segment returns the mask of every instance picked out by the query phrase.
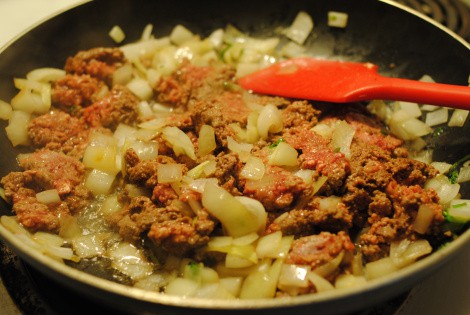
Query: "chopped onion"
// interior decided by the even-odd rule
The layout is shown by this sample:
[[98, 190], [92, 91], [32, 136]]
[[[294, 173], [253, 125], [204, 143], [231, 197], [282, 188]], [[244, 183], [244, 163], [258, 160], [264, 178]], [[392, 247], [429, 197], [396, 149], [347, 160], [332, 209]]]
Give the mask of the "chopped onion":
[[307, 275], [310, 268], [307, 266], [302, 266], [291, 264], [283, 264], [282, 266], [278, 284], [283, 286], [287, 286], [300, 287], [304, 288], [308, 286], [308, 282]]
[[241, 299], [251, 299], [270, 298], [274, 297], [282, 265], [282, 260], [278, 259], [271, 264], [273, 265], [266, 264], [266, 266], [261, 265], [259, 269], [254, 272], [249, 274], [245, 279], [242, 285], [240, 296]]
[[281, 52], [282, 55], [289, 58], [293, 58], [302, 56], [305, 52], [306, 51], [306, 47], [298, 44], [294, 42], [290, 42], [288, 43], [282, 47]]
[[137, 131], [137, 129], [128, 125], [121, 123], [117, 126], [117, 127], [113, 134], [113, 137], [117, 139], [117, 145], [119, 146], [123, 146], [126, 141], [126, 139], [135, 139], [135, 134]]
[[267, 221], [267, 213], [262, 203], [255, 199], [244, 196], [235, 196], [234, 198], [244, 206], [254, 217], [253, 219], [258, 228], [255, 232], [262, 233], [264, 232]]
[[38, 68], [31, 71], [27, 73], [26, 78], [28, 80], [47, 83], [45, 82], [53, 82], [65, 77], [66, 73], [66, 71], [62, 69], [45, 67], [47, 68]]
[[338, 149], [342, 153], [348, 158], [350, 157], [350, 147], [355, 133], [355, 129], [348, 124], [347, 122], [342, 120], [336, 126], [333, 132], [331, 141], [328, 146], [334, 150]]
[[323, 277], [319, 275], [314, 272], [310, 271], [307, 275], [308, 280], [313, 284], [317, 292], [322, 292], [329, 291], [334, 289], [334, 286], [327, 280]]
[[448, 123], [448, 126], [453, 127], [463, 127], [467, 119], [469, 112], [468, 110], [459, 109], [455, 109], [453, 112], [451, 117]]
[[217, 146], [215, 139], [215, 132], [213, 127], [209, 125], [204, 124], [201, 128], [199, 132], [198, 143], [198, 156], [203, 157], [215, 150]]
[[297, 161], [298, 152], [291, 146], [285, 142], [280, 142], [276, 147], [269, 157], [269, 165], [288, 166], [294, 166], [298, 165], [298, 159]]
[[411, 153], [409, 157], [416, 160], [420, 161], [424, 163], [429, 164], [432, 162], [433, 152], [433, 150], [431, 149], [426, 149], [428, 150], [424, 150], [417, 152], [411, 152]]
[[31, 119], [31, 114], [21, 111], [14, 110], [12, 111], [8, 126], [5, 129], [8, 138], [11, 142], [13, 146], [24, 145], [30, 145], [30, 139], [29, 139], [27, 127]]
[[[122, 206], [118, 200], [118, 196], [116, 195], [111, 195], [106, 197], [104, 201], [102, 203], [100, 208], [100, 212], [107, 216], [115, 213], [122, 209]], [[128, 195], [132, 196], [132, 193]]]
[[57, 203], [61, 201], [58, 191], [55, 189], [49, 189], [51, 190], [46, 190], [38, 193], [36, 194], [36, 198], [40, 203], [47, 204]]
[[413, 225], [413, 230], [417, 232], [417, 233], [424, 234], [426, 233], [434, 218], [434, 209], [428, 205], [427, 204], [423, 204], [419, 206], [419, 207], [416, 218], [415, 219]]
[[297, 15], [294, 20], [290, 26], [285, 32], [286, 37], [290, 39], [300, 45], [304, 44], [305, 41], [311, 32], [314, 26], [313, 20], [309, 14], [304, 11], [300, 11]]
[[422, 113], [420, 108], [418, 104], [417, 103], [401, 101], [398, 101], [394, 103], [398, 106], [398, 108], [407, 112], [410, 117], [417, 118], [421, 117]]
[[126, 84], [126, 87], [134, 94], [142, 100], [147, 100], [149, 99], [153, 96], [153, 92], [152, 88], [146, 80], [139, 78], [135, 78], [130, 81], [130, 82]]
[[[390, 258], [392, 262], [397, 268], [401, 268], [410, 264], [414, 262], [419, 258], [428, 254], [432, 252], [432, 248], [428, 241], [424, 239], [420, 239], [412, 242], [406, 239], [399, 242], [392, 242], [390, 249]], [[366, 269], [367, 271], [367, 264]]]
[[393, 262], [391, 257], [387, 257], [371, 262], [367, 263], [365, 266], [365, 277], [368, 281], [369, 280], [385, 276], [398, 270], [399, 269]]
[[328, 20], [327, 25], [331, 27], [345, 28], [347, 25], [348, 21], [348, 17], [349, 17], [347, 13], [334, 11], [328, 11]]
[[282, 131], [283, 125], [281, 113], [277, 107], [271, 104], [267, 104], [269, 105], [265, 105], [259, 114], [257, 121], [257, 127], [260, 138], [265, 139], [268, 137], [268, 133], [276, 133]]
[[206, 210], [218, 219], [222, 224], [228, 235], [236, 237], [259, 231], [260, 226], [259, 213], [254, 213], [253, 208], [248, 209], [240, 200], [232, 196], [229, 192], [218, 186], [206, 183], [204, 191], [202, 194], [202, 203]]
[[134, 141], [127, 141], [125, 145], [126, 150], [127, 149], [133, 149], [136, 153], [140, 160], [152, 160], [157, 158], [158, 154], [158, 149], [159, 147], [158, 142], [154, 141], [144, 141], [136, 140]]
[[459, 171], [459, 176], [458, 174], [457, 181], [458, 183], [462, 183], [465, 182], [470, 181], [470, 166], [462, 166]]
[[118, 151], [117, 150], [117, 139], [112, 136], [108, 135], [99, 132], [95, 132], [91, 135], [91, 139], [89, 144], [85, 150], [83, 158], [83, 164], [88, 168], [95, 169], [114, 175], [118, 173], [120, 169], [117, 165], [116, 159]]
[[138, 127], [149, 130], [160, 130], [166, 126], [168, 124], [165, 118], [159, 117], [154, 119], [143, 122], [138, 125]]
[[194, 151], [194, 146], [189, 137], [183, 131], [176, 127], [165, 127], [162, 131], [163, 138], [168, 141], [177, 157], [178, 156], [184, 154], [193, 160], [196, 160], [196, 156]]
[[256, 241], [259, 237], [259, 235], [258, 234], [253, 232], [253, 233], [248, 234], [240, 237], [234, 238], [233, 239], [232, 244], [238, 246], [242, 246], [251, 244]]
[[450, 206], [447, 210], [449, 215], [459, 221], [465, 222], [470, 221], [470, 200], [460, 199], [455, 199], [450, 202]]
[[316, 171], [308, 169], [300, 169], [293, 174], [296, 176], [302, 178], [302, 179], [305, 183], [310, 185], [311, 184], [313, 183], [313, 177], [315, 176], [316, 172]]
[[16, 216], [8, 216], [4, 215], [0, 217], [0, 223], [11, 232], [15, 234], [24, 234], [28, 236], [29, 238], [30, 234], [29, 231], [27, 231], [22, 225], [21, 226], [17, 220]]
[[439, 162], [433, 161], [435, 162], [430, 163], [431, 166], [438, 170], [440, 174], [444, 174], [448, 172], [452, 166], [453, 165], [445, 162]]
[[357, 276], [350, 274], [340, 274], [335, 280], [335, 288], [339, 289], [346, 288], [352, 288], [362, 286], [366, 284], [367, 282], [366, 278], [363, 276]]
[[182, 180], [182, 176], [183, 166], [180, 164], [159, 164], [157, 167], [157, 174], [158, 182], [161, 183], [168, 183], [177, 182]]
[[276, 231], [276, 232], [269, 234], [266, 235], [260, 238], [257, 244], [256, 251], [257, 254], [259, 258], [263, 258], [267, 257], [271, 258], [273, 257], [277, 257], [277, 251], [280, 246], [282, 237], [282, 232], [280, 231]]
[[12, 98], [11, 103], [13, 110], [21, 111], [29, 113], [35, 113], [42, 114], [47, 112], [50, 108], [50, 104], [45, 103], [43, 99], [41, 94], [28, 90], [21, 90], [18, 94]]
[[459, 184], [452, 184], [446, 176], [442, 174], [430, 179], [426, 182], [424, 187], [427, 189], [434, 189], [439, 197], [439, 204], [446, 204], [448, 203], [457, 196], [459, 192], [460, 186]]
[[10, 104], [4, 101], [0, 100], [0, 119], [5, 120], [9, 120], [11, 117], [13, 109], [12, 108]]
[[165, 293], [170, 295], [174, 295], [178, 296], [187, 297], [193, 296], [197, 291], [199, 287], [198, 283], [192, 280], [187, 279], [183, 278], [176, 278], [171, 281], [168, 284], [165, 289]]
[[433, 126], [441, 124], [447, 123], [448, 117], [448, 109], [446, 108], [442, 108], [426, 114], [426, 116], [425, 123], [429, 126]]
[[116, 25], [112, 27], [108, 34], [116, 43], [121, 43], [125, 38], [125, 34], [121, 27], [117, 25]]
[[198, 179], [192, 180], [188, 185], [190, 188], [191, 189], [200, 193], [203, 193], [205, 188], [206, 184], [210, 184], [217, 185], [218, 181], [216, 178], [200, 178]]
[[256, 263], [251, 260], [241, 256], [229, 253], [228, 252], [225, 258], [225, 266], [228, 268], [243, 268], [251, 266], [255, 264]]
[[335, 258], [320, 266], [315, 268], [313, 272], [323, 277], [326, 277], [333, 273], [337, 270], [343, 259], [344, 255], [344, 251], [341, 251]]
[[421, 108], [422, 111], [426, 111], [430, 112], [436, 110], [440, 108], [441, 107], [436, 105], [424, 104], [426, 105], [422, 105]]
[[153, 28], [153, 24], [147, 24], [143, 30], [141, 37], [141, 40], [146, 41], [146, 40], [150, 40], [152, 36]]
[[39, 232], [34, 233], [33, 238], [38, 243], [43, 245], [47, 244], [53, 246], [59, 247], [63, 245], [64, 245], [65, 241], [63, 238], [55, 234], [44, 232], [39, 231]]
[[138, 249], [134, 246], [128, 243], [124, 242], [118, 242], [108, 249], [107, 254], [112, 260], [112, 266], [119, 271], [128, 276], [133, 280], [137, 280], [143, 278], [152, 274], [153, 270], [153, 265], [146, 260], [144, 255], [142, 251]]
[[233, 296], [238, 297], [240, 293], [242, 283], [243, 279], [242, 277], [224, 277], [226, 278], [221, 278], [219, 281], [220, 286], [222, 287], [233, 295]]
[[92, 234], [80, 236], [71, 240], [72, 247], [77, 255], [81, 258], [89, 258], [102, 256], [106, 251], [104, 244], [103, 238], [98, 235]]
[[240, 172], [240, 177], [253, 180], [259, 180], [264, 176], [265, 170], [265, 166], [261, 158], [250, 156], [252, 157], [249, 157], [246, 163]]
[[194, 34], [182, 25], [176, 25], [173, 29], [170, 35], [170, 41], [175, 44], [179, 46], [180, 46], [186, 42], [194, 38]]
[[85, 180], [85, 186], [95, 195], [104, 195], [109, 193], [115, 178], [115, 174], [111, 174], [95, 169], [93, 169], [88, 175]]
[[227, 146], [229, 150], [238, 154], [240, 159], [240, 160], [245, 162], [251, 157], [250, 153], [253, 147], [253, 144], [245, 143], [239, 143], [229, 136], [228, 138], [227, 136]]

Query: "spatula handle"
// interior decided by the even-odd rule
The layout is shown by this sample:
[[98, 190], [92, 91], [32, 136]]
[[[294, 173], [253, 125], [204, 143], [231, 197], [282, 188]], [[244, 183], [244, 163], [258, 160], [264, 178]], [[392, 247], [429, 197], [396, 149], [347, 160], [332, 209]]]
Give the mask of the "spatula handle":
[[371, 88], [371, 94], [366, 99], [400, 100], [405, 101], [414, 102], [422, 104], [429, 104], [446, 106], [468, 110], [470, 110], [470, 86], [464, 86], [425, 82], [396, 78], [384, 77], [380, 77], [377, 86]]

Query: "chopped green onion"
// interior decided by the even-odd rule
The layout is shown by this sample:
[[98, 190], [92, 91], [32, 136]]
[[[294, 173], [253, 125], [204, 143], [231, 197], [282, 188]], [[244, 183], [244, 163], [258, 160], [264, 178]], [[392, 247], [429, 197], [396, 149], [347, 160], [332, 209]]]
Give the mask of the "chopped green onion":
[[454, 184], [455, 183], [457, 182], [457, 177], [458, 179], [459, 171], [456, 169], [458, 168], [460, 164], [462, 164], [468, 160], [470, 160], [470, 154], [469, 154], [464, 157], [460, 159], [452, 165], [448, 172], [448, 175], [447, 175], [450, 180], [450, 182]]
[[275, 142], [270, 145], [269, 144], [269, 148], [271, 148], [272, 149], [277, 147], [281, 142], [285, 142], [286, 141], [282, 138], [279, 139]]
[[438, 137], [442, 135], [445, 131], [445, 128], [443, 127], [439, 127], [435, 128], [432, 135], [434, 136], [432, 137]]
[[452, 205], [453, 208], [458, 208], [466, 206], [468, 204], [465, 202], [463, 203]]

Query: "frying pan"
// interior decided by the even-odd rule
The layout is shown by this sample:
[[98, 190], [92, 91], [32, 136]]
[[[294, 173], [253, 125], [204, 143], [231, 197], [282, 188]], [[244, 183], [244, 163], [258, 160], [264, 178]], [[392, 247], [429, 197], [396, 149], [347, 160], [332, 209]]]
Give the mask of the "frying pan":
[[[258, 36], [271, 35], [280, 27], [289, 25], [300, 10], [306, 10], [315, 20], [315, 29], [306, 43], [309, 52], [320, 57], [372, 63], [378, 65], [385, 75], [416, 79], [426, 74], [443, 83], [467, 85], [470, 71], [470, 45], [433, 21], [389, 0], [331, 0], [301, 1], [283, 0], [255, 1], [251, 0], [221, 1], [214, 0], [189, 2], [184, 0], [160, 1], [136, 1], [115, 0], [91, 2], [61, 14], [38, 26], [0, 52], [0, 99], [9, 100], [15, 93], [11, 77], [24, 75], [30, 70], [42, 66], [62, 67], [67, 57], [80, 50], [100, 46], [115, 46], [107, 34], [113, 25], [120, 25], [125, 32], [129, 41], [139, 38], [146, 24], [153, 23], [156, 37], [168, 34], [176, 24], [183, 24], [195, 33], [206, 36], [213, 30], [231, 23], [243, 31]], [[403, 293], [425, 277], [437, 271], [470, 242], [470, 231], [466, 232], [451, 244], [422, 260], [387, 277], [373, 281], [360, 288], [282, 299], [239, 301], [204, 300], [163, 295], [121, 285], [64, 265], [31, 251], [7, 232], [0, 230], [1, 237], [20, 257], [49, 278], [121, 312], [157, 314], [233, 314], [238, 313], [277, 314], [294, 312], [298, 314], [334, 314], [350, 312], [374, 305]], [[470, 143], [468, 122], [463, 128], [445, 129], [441, 136], [429, 140], [434, 150], [434, 160], [453, 162], [467, 154]], [[0, 137], [0, 177], [17, 168], [16, 155], [27, 150], [12, 147], [2, 131]], [[333, 10], [349, 13], [349, 23], [345, 29], [334, 29], [327, 26], [327, 12]], [[0, 215], [12, 215], [10, 208], [2, 201]], [[462, 198], [470, 198], [469, 187], [463, 184]]]

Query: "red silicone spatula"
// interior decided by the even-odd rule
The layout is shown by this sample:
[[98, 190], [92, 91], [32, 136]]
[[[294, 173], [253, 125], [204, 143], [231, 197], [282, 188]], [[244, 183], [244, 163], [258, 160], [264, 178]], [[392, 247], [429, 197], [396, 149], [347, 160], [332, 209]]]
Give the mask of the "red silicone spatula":
[[387, 77], [378, 74], [378, 66], [368, 63], [361, 63], [326, 60], [311, 58], [296, 58], [277, 63], [269, 67], [248, 75], [239, 79], [239, 83], [244, 89], [251, 90], [257, 93], [275, 95], [294, 98], [340, 103], [362, 101], [378, 99], [387, 100], [395, 100], [437, 105], [470, 110], [470, 87], [466, 86], [432, 83], [403, 79]]

